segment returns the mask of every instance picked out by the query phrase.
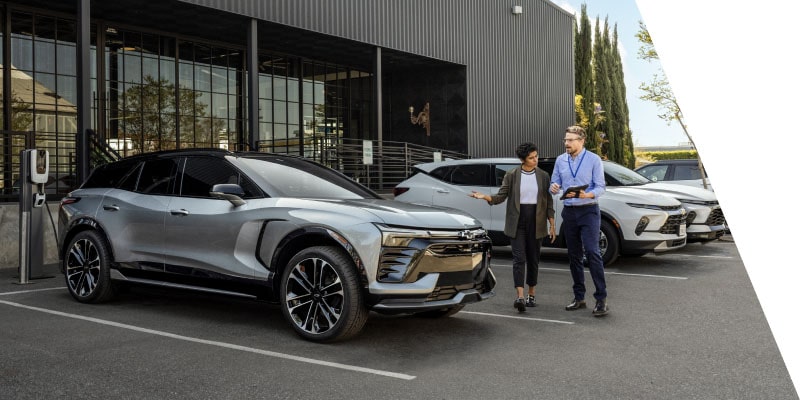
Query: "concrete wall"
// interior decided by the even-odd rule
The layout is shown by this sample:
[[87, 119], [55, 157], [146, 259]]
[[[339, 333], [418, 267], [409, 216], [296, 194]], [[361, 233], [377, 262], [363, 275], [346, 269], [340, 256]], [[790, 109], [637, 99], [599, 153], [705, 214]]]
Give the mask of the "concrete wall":
[[[19, 268], [19, 208], [17, 203], [9, 203], [7, 204], [0, 204], [0, 268]], [[43, 247], [45, 251], [44, 264], [56, 263], [58, 262], [56, 242], [50, 218], [45, 210], [42, 217], [43, 239], [44, 242]], [[59, 203], [55, 202], [48, 204], [53, 217], [53, 221], [57, 224]]]

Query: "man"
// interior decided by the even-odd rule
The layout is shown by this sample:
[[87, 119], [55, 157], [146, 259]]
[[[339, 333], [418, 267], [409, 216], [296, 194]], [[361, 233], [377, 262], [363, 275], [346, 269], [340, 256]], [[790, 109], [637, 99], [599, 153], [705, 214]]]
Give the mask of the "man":
[[[595, 288], [594, 296], [596, 301], [592, 314], [598, 317], [607, 315], [609, 311], [606, 299], [607, 295], [603, 263], [599, 248], [600, 212], [597, 200], [605, 191], [605, 182], [602, 161], [600, 157], [584, 148], [586, 135], [585, 130], [579, 126], [571, 126], [566, 129], [564, 143], [566, 152], [558, 157], [552, 174], [550, 192], [557, 195], [564, 188], [564, 206], [562, 213], [565, 239], [567, 246], [573, 285], [574, 299], [566, 306], [566, 310], [572, 311], [586, 307], [585, 297], [584, 253]], [[585, 189], [571, 191], [566, 189], [580, 187], [587, 184]]]

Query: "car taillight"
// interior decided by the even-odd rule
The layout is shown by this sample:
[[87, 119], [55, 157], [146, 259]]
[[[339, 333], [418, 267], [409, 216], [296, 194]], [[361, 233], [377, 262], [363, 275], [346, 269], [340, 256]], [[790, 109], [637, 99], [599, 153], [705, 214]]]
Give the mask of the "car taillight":
[[410, 190], [410, 188], [406, 187], [395, 187], [393, 190], [393, 196], [396, 197]]

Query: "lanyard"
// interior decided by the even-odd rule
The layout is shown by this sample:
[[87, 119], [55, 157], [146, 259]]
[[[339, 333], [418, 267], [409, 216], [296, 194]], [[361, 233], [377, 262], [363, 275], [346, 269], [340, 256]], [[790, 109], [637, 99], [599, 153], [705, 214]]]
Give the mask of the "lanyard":
[[584, 151], [576, 168], [573, 172], [572, 167], [572, 158], [568, 156], [568, 165], [570, 169], [571, 174], [575, 179], [585, 157], [586, 153], [585, 148]]

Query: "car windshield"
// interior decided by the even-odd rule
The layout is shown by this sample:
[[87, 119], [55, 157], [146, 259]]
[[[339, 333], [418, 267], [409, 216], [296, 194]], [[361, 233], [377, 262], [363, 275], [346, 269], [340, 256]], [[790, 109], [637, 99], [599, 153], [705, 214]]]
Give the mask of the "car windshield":
[[605, 175], [617, 182], [607, 182], [607, 185], [616, 186], [637, 186], [652, 182], [640, 174], [621, 165], [607, 161], [603, 164]]
[[277, 197], [344, 199], [381, 198], [376, 193], [343, 175], [336, 171], [312, 162], [292, 157], [281, 157], [271, 156], [267, 157], [250, 156], [238, 159], [262, 178], [269, 185], [268, 192], [270, 196]]

